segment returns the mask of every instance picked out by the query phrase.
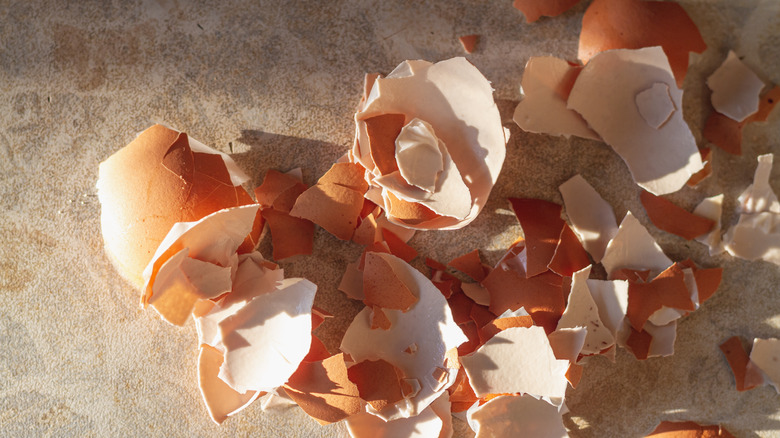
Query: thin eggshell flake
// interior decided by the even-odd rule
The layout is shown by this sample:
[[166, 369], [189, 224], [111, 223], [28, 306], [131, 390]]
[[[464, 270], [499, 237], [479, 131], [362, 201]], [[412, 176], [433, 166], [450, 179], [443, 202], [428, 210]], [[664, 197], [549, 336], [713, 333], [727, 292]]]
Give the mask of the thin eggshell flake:
[[592, 354], [597, 353], [614, 344], [615, 340], [614, 336], [601, 320], [599, 314], [599, 310], [589, 290], [587, 281], [591, 270], [590, 265], [574, 274], [567, 307], [558, 323], [557, 330], [567, 328], [584, 327], [588, 330], [582, 350], [582, 354]]
[[772, 385], [779, 394], [780, 392], [780, 339], [774, 338], [766, 339], [755, 338], [750, 355], [750, 361], [756, 365], [763, 373], [768, 380], [768, 383]]
[[388, 438], [403, 437], [407, 438], [450, 437], [452, 433], [450, 405], [448, 394], [445, 392], [418, 415], [407, 418], [400, 418], [389, 421], [368, 413], [362, 413], [351, 416], [346, 420], [347, 429], [351, 438]]
[[761, 91], [765, 84], [752, 70], [741, 61], [734, 52], [730, 51], [727, 57], [722, 64], [707, 80], [707, 85], [712, 91], [711, 99], [714, 108], [720, 113], [740, 123], [758, 111]]
[[652, 193], [659, 195], [675, 192], [685, 185], [691, 176], [704, 167], [694, 138], [680, 111], [675, 111], [667, 121], [657, 129], [649, 125], [636, 106], [636, 95], [658, 83], [669, 87], [669, 94], [675, 108], [682, 108], [682, 90], [677, 87], [666, 56], [660, 46], [634, 50], [620, 49], [599, 53], [588, 62], [575, 81], [568, 100], [568, 107], [580, 113], [588, 123], [621, 157], [625, 161], [637, 184]]
[[232, 388], [218, 377], [219, 369], [224, 360], [222, 352], [208, 345], [200, 345], [198, 364], [199, 385], [202, 396], [210, 416], [215, 423], [220, 424], [230, 416], [245, 408], [261, 395], [261, 392], [251, 391], [242, 394]]
[[617, 233], [607, 247], [602, 263], [610, 277], [616, 271], [623, 268], [638, 269], [648, 269], [659, 272], [673, 264], [646, 229], [629, 210], [621, 223]]
[[[419, 414], [456, 380], [457, 369], [445, 368], [445, 357], [447, 352], [468, 340], [453, 319], [450, 309], [443, 295], [425, 276], [400, 259], [390, 254], [377, 253], [393, 270], [404, 285], [420, 299], [405, 312], [390, 309], [382, 310], [391, 323], [387, 330], [371, 328], [371, 308], [365, 308], [359, 312], [344, 334], [340, 349], [356, 361], [383, 359], [401, 370], [410, 382], [419, 382], [419, 391], [392, 406], [387, 407], [380, 413], [373, 413], [387, 420], [413, 416]], [[404, 352], [413, 344], [418, 347], [413, 354]], [[444, 384], [435, 376], [443, 371]]]
[[635, 100], [638, 111], [650, 127], [658, 129], [669, 119], [673, 112], [677, 109], [669, 93], [669, 86], [665, 83], [655, 83], [650, 87], [636, 94]]
[[573, 229], [580, 239], [584, 248], [588, 251], [595, 262], [601, 262], [609, 242], [618, 233], [618, 226], [612, 208], [579, 173], [559, 186], [559, 190], [563, 198], [567, 216], [571, 222]]

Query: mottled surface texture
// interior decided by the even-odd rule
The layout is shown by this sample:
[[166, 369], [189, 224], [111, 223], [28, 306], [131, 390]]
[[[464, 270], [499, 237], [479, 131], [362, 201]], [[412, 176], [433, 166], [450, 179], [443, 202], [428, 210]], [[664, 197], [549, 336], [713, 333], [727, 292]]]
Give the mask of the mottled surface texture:
[[[520, 230], [505, 201], [507, 196], [536, 197], [562, 202], [556, 186], [579, 171], [622, 216], [630, 208], [645, 225], [649, 224], [625, 164], [607, 147], [596, 142], [523, 133], [510, 122], [525, 61], [534, 54], [575, 58], [581, 17], [587, 1], [560, 17], [527, 24], [509, 0], [387, 1], [192, 2], [171, 0], [53, 2], [0, 0], [0, 301], [0, 434], [15, 436], [344, 436], [341, 425], [320, 427], [297, 407], [263, 413], [258, 402], [219, 428], [210, 422], [196, 385], [196, 341], [194, 324], [174, 328], [138, 306], [138, 293], [118, 277], [102, 249], [95, 184], [99, 162], [133, 139], [136, 133], [161, 121], [235, 157], [258, 184], [267, 169], [303, 167], [305, 180], [311, 184], [350, 146], [353, 135], [352, 114], [361, 92], [363, 72], [388, 72], [406, 58], [436, 61], [463, 54], [457, 36], [481, 33], [480, 46], [468, 58], [493, 82], [504, 122], [511, 131], [504, 170], [482, 215], [463, 231], [419, 233], [410, 243], [423, 254], [445, 261], [478, 247], [492, 264]], [[780, 267], [709, 254], [703, 246], [648, 227], [670, 257], [725, 268], [723, 286], [702, 308], [680, 322], [675, 356], [640, 362], [621, 350], [614, 364], [600, 358], [588, 362], [580, 387], [568, 393], [566, 424], [574, 437], [628, 437], [644, 435], [661, 419], [722, 423], [739, 437], [780, 436], [780, 397], [768, 386], [739, 394], [717, 344], [732, 336], [780, 337]], [[705, 144], [700, 132], [709, 109], [705, 80], [732, 48], [767, 81], [780, 82], [780, 4], [774, 0], [732, 1], [683, 0], [682, 4], [700, 27], [709, 50], [696, 56], [685, 83], [684, 114], [700, 144]], [[357, 245], [340, 241], [319, 230], [315, 239], [315, 254], [281, 263], [289, 276], [306, 276], [320, 286], [316, 304], [337, 315], [319, 330], [332, 352], [357, 308], [335, 290], [345, 266], [361, 252]], [[690, 209], [703, 197], [723, 192], [728, 221], [738, 195], [750, 182], [757, 154], [780, 151], [780, 110], [767, 123], [746, 128], [743, 157], [714, 151], [714, 176], [695, 190], [687, 188], [670, 198]], [[463, 422], [456, 421], [458, 437], [470, 435]], [[771, 183], [780, 191], [780, 169], [777, 165]], [[261, 248], [270, 255], [268, 241]]]

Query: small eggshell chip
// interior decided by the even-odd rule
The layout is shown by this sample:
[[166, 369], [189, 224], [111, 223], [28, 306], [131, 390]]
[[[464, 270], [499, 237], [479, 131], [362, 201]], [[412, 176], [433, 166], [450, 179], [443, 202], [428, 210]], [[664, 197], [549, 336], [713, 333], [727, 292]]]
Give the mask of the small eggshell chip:
[[223, 361], [223, 353], [208, 345], [201, 345], [198, 360], [199, 388], [210, 416], [215, 423], [220, 424], [230, 416], [241, 410], [250, 404], [264, 393], [253, 391], [248, 391], [243, 394], [236, 391], [218, 377], [219, 369]]
[[602, 263], [610, 277], [617, 271], [624, 268], [637, 269], [648, 269], [659, 272], [670, 266], [673, 262], [669, 259], [644, 226], [637, 220], [630, 210], [623, 219], [615, 236], [608, 244]]
[[542, 16], [554, 17], [562, 14], [581, 1], [579, 0], [514, 0], [513, 7], [523, 12], [528, 23], [536, 22]]
[[768, 381], [775, 389], [780, 394], [780, 339], [775, 338], [765, 339], [754, 338], [753, 347], [750, 354], [750, 361], [758, 367], [763, 373]]
[[465, 35], [458, 38], [465, 52], [469, 54], [473, 53], [480, 39], [480, 35], [476, 34], [472, 34], [468, 35]]
[[634, 50], [618, 49], [600, 53], [591, 59], [578, 76], [571, 91], [568, 101], [568, 107], [580, 113], [588, 123], [615, 151], [624, 160], [638, 185], [658, 196], [679, 190], [703, 165], [694, 137], [679, 111], [674, 111], [669, 119], [657, 129], [648, 124], [635, 104], [637, 94], [659, 83], [669, 87], [669, 94], [675, 108], [682, 108], [682, 90], [677, 87], [664, 51], [659, 46]]
[[663, 438], [735, 438], [732, 434], [720, 426], [715, 425], [707, 426], [703, 426], [691, 421], [679, 422], [673, 422], [663, 421], [646, 437]]
[[556, 251], [561, 233], [565, 223], [561, 216], [562, 207], [554, 203], [539, 199], [529, 199], [509, 198], [512, 208], [523, 230], [526, 241], [527, 260], [526, 277], [531, 277], [545, 272]]
[[713, 92], [711, 98], [713, 106], [718, 112], [740, 123], [758, 111], [759, 107], [760, 93], [765, 84], [754, 72], [741, 61], [733, 51], [730, 51], [724, 63], [707, 79], [707, 85]]
[[713, 230], [715, 223], [713, 220], [689, 212], [685, 210], [666, 199], [652, 194], [646, 191], [642, 191], [640, 195], [641, 202], [647, 212], [648, 216], [653, 224], [660, 229], [684, 238], [690, 240], [709, 233]]
[[[365, 308], [359, 312], [344, 334], [340, 348], [357, 362], [381, 359], [400, 369], [410, 385], [419, 386], [419, 390], [411, 386], [405, 399], [374, 414], [389, 420], [417, 415], [433, 402], [445, 390], [455, 382], [457, 369], [445, 368], [444, 384], [435, 377], [436, 370], [443, 367], [447, 352], [468, 340], [455, 322], [446, 300], [430, 280], [402, 260], [390, 254], [376, 253], [375, 256], [383, 259], [418, 300], [407, 312], [389, 309], [382, 310], [390, 322], [390, 327], [385, 330], [371, 329], [371, 308]], [[417, 350], [413, 355], [405, 352], [413, 344], [417, 346]]]

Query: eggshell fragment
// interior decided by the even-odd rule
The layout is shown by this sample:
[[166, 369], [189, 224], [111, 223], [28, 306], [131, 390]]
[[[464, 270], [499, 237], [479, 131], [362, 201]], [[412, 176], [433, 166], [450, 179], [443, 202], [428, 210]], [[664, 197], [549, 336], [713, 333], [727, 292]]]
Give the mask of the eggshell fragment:
[[587, 282], [588, 289], [598, 309], [600, 319], [606, 328], [617, 338], [618, 333], [622, 328], [628, 305], [629, 282], [624, 280], [617, 280], [607, 281], [595, 279], [588, 279]]
[[753, 184], [746, 189], [738, 198], [739, 206], [739, 212], [745, 214], [751, 214], [765, 212], [780, 213], [780, 202], [770, 186], [769, 182], [773, 164], [773, 154], [760, 155], [757, 159], [758, 163], [754, 176]]
[[526, 328], [520, 327], [509, 328], [498, 333], [472, 354], [461, 357], [461, 362], [477, 396], [482, 397], [492, 394], [525, 393], [540, 397], [547, 397], [557, 401], [555, 405], [560, 405], [565, 394], [567, 383], [565, 375], [569, 365], [569, 361], [556, 359], [544, 329], [536, 326]]
[[377, 412], [381, 412], [385, 408], [394, 404], [403, 398], [401, 383], [404, 374], [397, 368], [391, 364], [381, 359], [375, 361], [369, 360], [363, 361], [353, 365], [348, 368], [348, 372], [349, 378], [358, 388], [361, 398], [370, 404]]
[[362, 404], [357, 386], [349, 380], [348, 373], [343, 354], [337, 354], [321, 361], [301, 363], [284, 386], [285, 392], [308, 414], [321, 424], [327, 424], [340, 421], [350, 416], [362, 412]]
[[[454, 58], [434, 64], [424, 61], [405, 61], [386, 77], [367, 82], [371, 87], [355, 116], [356, 124], [356, 141], [351, 154], [353, 160], [360, 163], [367, 169], [366, 178], [373, 188], [380, 189], [381, 197], [371, 199], [383, 208], [391, 222], [413, 229], [458, 229], [471, 222], [483, 207], [504, 161], [506, 139], [490, 84], [475, 67], [463, 58]], [[368, 149], [370, 143], [366, 120], [388, 114], [404, 114], [406, 125], [416, 119], [429, 125], [437, 140], [446, 150], [444, 168], [447, 177], [440, 176], [433, 194], [421, 189], [415, 191], [404, 179], [381, 173], [374, 162]], [[463, 196], [470, 202], [465, 211], [460, 206]], [[449, 195], [458, 192], [458, 197], [454, 199]], [[448, 166], [447, 156], [451, 157], [452, 164]], [[396, 164], [400, 164], [396, 150]], [[441, 190], [446, 182], [446, 193]]]
[[521, 87], [524, 97], [515, 109], [513, 119], [523, 131], [568, 137], [572, 135], [584, 138], [596, 140], [601, 140], [598, 134], [588, 127], [581, 115], [567, 107], [567, 102], [572, 87], [582, 68], [578, 65], [573, 65], [565, 60], [553, 57], [530, 57], [525, 67]]
[[198, 364], [199, 385], [202, 396], [210, 417], [216, 424], [220, 424], [228, 418], [243, 409], [264, 393], [253, 391], [248, 391], [243, 394], [236, 391], [218, 377], [219, 369], [223, 361], [222, 352], [208, 345], [200, 345]]
[[[457, 369], [445, 368], [444, 384], [435, 377], [437, 369], [441, 370], [445, 362], [446, 353], [466, 341], [466, 337], [454, 321], [446, 300], [430, 280], [400, 259], [391, 254], [375, 254], [389, 265], [401, 281], [419, 300], [406, 312], [389, 309], [382, 310], [391, 323], [387, 330], [371, 330], [371, 310], [366, 308], [359, 312], [344, 334], [341, 345], [341, 350], [352, 357], [356, 362], [381, 359], [400, 369], [410, 384], [414, 381], [419, 385], [419, 391], [409, 388], [412, 395], [376, 414], [387, 420], [418, 415], [445, 390], [454, 383]], [[404, 352], [412, 343], [418, 347], [415, 354]]]
[[554, 330], [558, 320], [565, 309], [565, 301], [561, 277], [550, 271], [528, 278], [523, 277], [514, 271], [496, 268], [488, 276], [483, 283], [490, 295], [490, 311], [496, 314], [500, 314], [507, 310], [516, 310], [522, 307], [531, 315], [537, 325], [541, 325], [550, 331]]
[[763, 383], [763, 378], [757, 381], [754, 377], [750, 377], [750, 372], [748, 365], [750, 362], [750, 358], [745, 350], [739, 337], [733, 336], [719, 346], [727, 360], [735, 378], [736, 387], [737, 391], [745, 391], [753, 388]]
[[663, 252], [644, 226], [637, 220], [630, 210], [623, 219], [615, 236], [608, 245], [602, 262], [610, 279], [617, 270], [625, 268], [640, 269], [648, 269], [659, 272], [667, 268], [673, 263]]
[[709, 141], [718, 146], [725, 151], [735, 155], [741, 155], [742, 129], [749, 123], [766, 121], [770, 113], [780, 100], [780, 86], [776, 86], [762, 95], [759, 103], [759, 107], [758, 111], [741, 122], [736, 121], [716, 111], [712, 112], [705, 123], [703, 131], [703, 136]]
[[574, 274], [570, 293], [566, 309], [558, 323], [556, 331], [568, 328], [583, 327], [588, 331], [581, 350], [583, 354], [595, 354], [609, 347], [615, 343], [615, 337], [600, 319], [598, 307], [591, 294], [587, 282], [591, 267], [589, 266]]
[[480, 35], [476, 34], [472, 34], [468, 35], [465, 35], [458, 38], [465, 52], [469, 54], [473, 53], [480, 39]]
[[139, 288], [144, 284], [143, 272], [155, 251], [175, 223], [196, 221], [218, 210], [253, 203], [252, 199], [240, 185], [249, 179], [228, 156], [191, 139], [185, 134], [160, 125], [154, 125], [143, 132], [129, 144], [100, 164], [97, 186], [101, 207], [101, 229], [107, 252], [123, 277]]
[[[237, 260], [236, 252], [252, 229], [259, 205], [247, 205], [218, 211], [196, 222], [178, 223], [173, 226], [158, 248], [144, 272], [146, 284], [141, 304], [151, 304], [168, 321], [177, 325], [182, 325], [193, 308], [198, 299], [212, 298], [230, 290], [230, 274], [226, 274]], [[198, 289], [199, 285], [204, 287], [203, 291]], [[220, 281], [217, 286], [213, 281]]]
[[663, 421], [646, 437], [665, 438], [735, 438], [732, 434], [720, 426], [715, 425], [709, 426], [703, 426], [691, 421], [679, 422], [675, 422]]
[[419, 300], [404, 283], [393, 269], [390, 263], [378, 253], [371, 252], [366, 254], [363, 272], [363, 282], [365, 301], [367, 306], [376, 306], [388, 309], [393, 309], [400, 310], [405, 312]]
[[306, 219], [322, 227], [335, 236], [343, 240], [350, 240], [358, 224], [358, 219], [364, 203], [362, 198], [368, 187], [363, 178], [363, 169], [359, 164], [345, 163], [336, 163], [318, 180], [317, 184], [309, 188], [299, 196], [289, 214], [295, 217]]
[[707, 234], [712, 231], [715, 225], [714, 221], [710, 219], [690, 213], [666, 199], [652, 194], [646, 191], [642, 191], [640, 195], [640, 199], [650, 219], [656, 227], [689, 240]]
[[475, 407], [468, 412], [468, 422], [478, 438], [505, 437], [518, 437], [525, 436], [537, 438], [563, 438], [569, 436], [563, 423], [562, 414], [557, 407], [545, 401], [531, 395], [508, 395], [496, 397], [481, 405]]
[[427, 438], [431, 437], [448, 438], [452, 436], [452, 419], [448, 395], [446, 392], [418, 415], [408, 418], [401, 418], [389, 421], [385, 421], [379, 417], [366, 413], [362, 413], [349, 417], [346, 421], [347, 429], [351, 438], [393, 438], [397, 437], [420, 438]]
[[722, 206], [724, 195], [720, 194], [712, 197], [706, 198], [695, 208], [693, 213], [698, 216], [712, 220], [714, 223], [712, 230], [708, 233], [694, 239], [708, 246], [710, 255], [716, 255], [725, 251], [721, 238], [721, 224]]
[[633, 328], [641, 331], [650, 316], [664, 306], [682, 310], [692, 311], [696, 309], [691, 299], [690, 293], [685, 283], [683, 270], [679, 264], [674, 264], [647, 283], [629, 282], [628, 308], [626, 316]]
[[590, 266], [590, 260], [587, 253], [584, 249], [577, 237], [568, 225], [564, 223], [555, 252], [548, 266], [550, 270], [564, 277], [570, 277], [576, 272]]
[[637, 49], [661, 45], [671, 65], [677, 85], [681, 87], [688, 68], [689, 52], [702, 53], [707, 47], [695, 24], [680, 5], [672, 2], [660, 2], [637, 0], [595, 0], [590, 4], [583, 17], [579, 42], [578, 57], [583, 63], [587, 63], [600, 52], [615, 49]]
[[595, 262], [601, 261], [609, 241], [614, 238], [618, 231], [618, 226], [612, 208], [581, 175], [577, 174], [558, 187], [563, 198], [567, 216], [572, 223], [572, 227]]
[[478, 250], [474, 250], [454, 259], [449, 262], [448, 266], [452, 267], [461, 272], [467, 275], [475, 281], [480, 282], [484, 280], [489, 269], [484, 266], [481, 260]]
[[306, 279], [283, 279], [276, 290], [255, 297], [234, 314], [218, 323], [224, 347], [224, 362], [220, 370], [219, 377], [239, 392], [250, 390], [271, 390], [285, 383], [308, 353], [311, 342], [311, 329], [312, 325], [311, 312], [316, 286]]
[[542, 16], [554, 17], [562, 14], [579, 2], [579, 0], [514, 0], [513, 5], [516, 9], [522, 11], [525, 16], [528, 23], [535, 22]]
[[656, 83], [667, 85], [675, 108], [682, 108], [682, 90], [675, 86], [667, 58], [660, 46], [634, 50], [622, 49], [599, 53], [585, 66], [575, 82], [568, 100], [568, 107], [580, 113], [588, 123], [624, 160], [638, 185], [658, 196], [679, 190], [690, 178], [703, 167], [695, 139], [683, 118], [681, 111], [675, 111], [666, 123], [656, 129], [647, 124], [635, 104], [636, 95]]
[[648, 88], [636, 94], [635, 100], [638, 111], [647, 124], [655, 129], [659, 129], [677, 109], [669, 93], [669, 86], [665, 83], [653, 83], [649, 88]]
[[509, 198], [512, 208], [522, 228], [525, 237], [527, 264], [525, 273], [527, 278], [546, 272], [555, 253], [561, 233], [565, 223], [561, 217], [562, 206], [551, 202], [538, 199], [531, 199]]
[[773, 386], [778, 393], [780, 393], [780, 339], [774, 338], [766, 339], [755, 338], [750, 355], [750, 361], [758, 367], [763, 373], [769, 384]]
[[764, 86], [763, 81], [747, 66], [741, 61], [733, 51], [729, 51], [727, 58], [721, 65], [707, 80], [707, 85], [712, 91], [711, 100], [716, 111], [740, 123], [758, 111], [759, 105], [759, 94]]

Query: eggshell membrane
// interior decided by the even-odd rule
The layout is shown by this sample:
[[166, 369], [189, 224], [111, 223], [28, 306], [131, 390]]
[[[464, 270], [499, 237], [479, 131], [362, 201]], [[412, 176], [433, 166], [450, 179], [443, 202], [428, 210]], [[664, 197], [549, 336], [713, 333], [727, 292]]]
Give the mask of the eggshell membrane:
[[541, 16], [554, 17], [562, 14], [581, 1], [579, 0], [514, 0], [513, 5], [518, 10], [522, 11], [528, 23], [536, 22]]
[[562, 206], [551, 202], [538, 199], [531, 199], [509, 198], [512, 208], [523, 230], [525, 238], [528, 258], [526, 272], [526, 277], [531, 277], [545, 272], [556, 251], [561, 233], [565, 223], [561, 217]]
[[741, 122], [758, 111], [759, 105], [759, 95], [765, 84], [752, 70], [741, 61], [733, 51], [729, 51], [728, 56], [721, 65], [705, 82], [712, 91], [711, 102], [716, 111], [736, 121]]
[[468, 34], [470, 35], [459, 36], [459, 40], [465, 52], [469, 54], [473, 53], [480, 39], [480, 35], [476, 34]]
[[[485, 203], [504, 161], [506, 140], [499, 113], [493, 98], [490, 84], [479, 71], [464, 58], [454, 58], [434, 64], [424, 61], [405, 61], [385, 78], [376, 78], [370, 91], [355, 117], [357, 125], [357, 139], [353, 154], [360, 163], [366, 162], [366, 131], [362, 121], [381, 114], [405, 114], [407, 120], [418, 118], [432, 125], [438, 137], [445, 145], [472, 196], [472, 207], [466, 218], [460, 219], [450, 217], [426, 215], [424, 211], [398, 205], [398, 195], [392, 200], [392, 192], [387, 193], [384, 207], [391, 221], [403, 226], [418, 229], [455, 229], [463, 227], [475, 218]], [[370, 172], [374, 165], [364, 164]]]
[[713, 220], [691, 213], [685, 210], [666, 199], [652, 194], [643, 190], [640, 194], [640, 200], [653, 224], [660, 229], [679, 236], [689, 240], [707, 234], [713, 230], [715, 223]]
[[669, 60], [678, 86], [682, 86], [688, 68], [689, 52], [702, 53], [707, 47], [697, 27], [682, 7], [677, 3], [637, 0], [594, 0], [583, 15], [582, 28], [580, 34], [578, 54], [579, 59], [585, 64], [598, 53], [613, 49], [636, 49], [661, 45]]
[[567, 101], [571, 90], [577, 77], [582, 69], [581, 65], [572, 64], [565, 60], [553, 57], [531, 57], [526, 64], [521, 83], [521, 87], [524, 97], [514, 110], [513, 121], [525, 131], [568, 137], [572, 135], [584, 138], [600, 141], [599, 135], [589, 128], [587, 123], [579, 113], [567, 108]]
[[660, 47], [649, 47], [635, 50], [621, 49], [602, 52], [592, 58], [579, 74], [569, 96], [567, 107], [579, 112], [590, 126], [624, 160], [637, 184], [656, 195], [661, 195], [677, 191], [697, 172], [703, 168], [695, 139], [684, 119], [681, 111], [675, 111], [666, 123], [657, 129], [647, 124], [635, 104], [636, 95], [656, 83], [662, 83], [669, 87], [670, 96], [675, 108], [682, 108], [682, 91], [674, 84], [669, 62]]
[[246, 407], [259, 397], [266, 394], [262, 392], [248, 391], [243, 394], [236, 391], [218, 377], [219, 368], [223, 361], [222, 352], [208, 345], [201, 345], [198, 360], [199, 385], [202, 396], [210, 417], [216, 424], [220, 424], [228, 418]]
[[702, 133], [705, 139], [731, 154], [737, 155], [741, 155], [742, 131], [745, 125], [749, 123], [766, 121], [770, 113], [780, 100], [780, 86], [776, 86], [762, 95], [759, 104], [758, 111], [741, 122], [738, 122], [714, 110], [707, 119]]
[[321, 424], [327, 424], [340, 421], [350, 416], [362, 412], [362, 404], [357, 386], [349, 380], [347, 367], [344, 358], [344, 354], [340, 353], [323, 360], [315, 362], [303, 362], [291, 376], [284, 386], [285, 392], [308, 414]]
[[139, 288], [144, 284], [142, 273], [155, 251], [174, 223], [195, 221], [218, 210], [253, 203], [252, 199], [240, 184], [248, 179], [227, 156], [204, 146], [194, 150], [187, 135], [160, 125], [154, 125], [138, 135], [136, 139], [101, 163], [97, 185], [101, 208], [101, 227], [107, 252], [123, 277]]
[[679, 422], [662, 421], [647, 437], [664, 438], [735, 438], [732, 434], [725, 429], [717, 425], [707, 426], [703, 426], [691, 421]]

